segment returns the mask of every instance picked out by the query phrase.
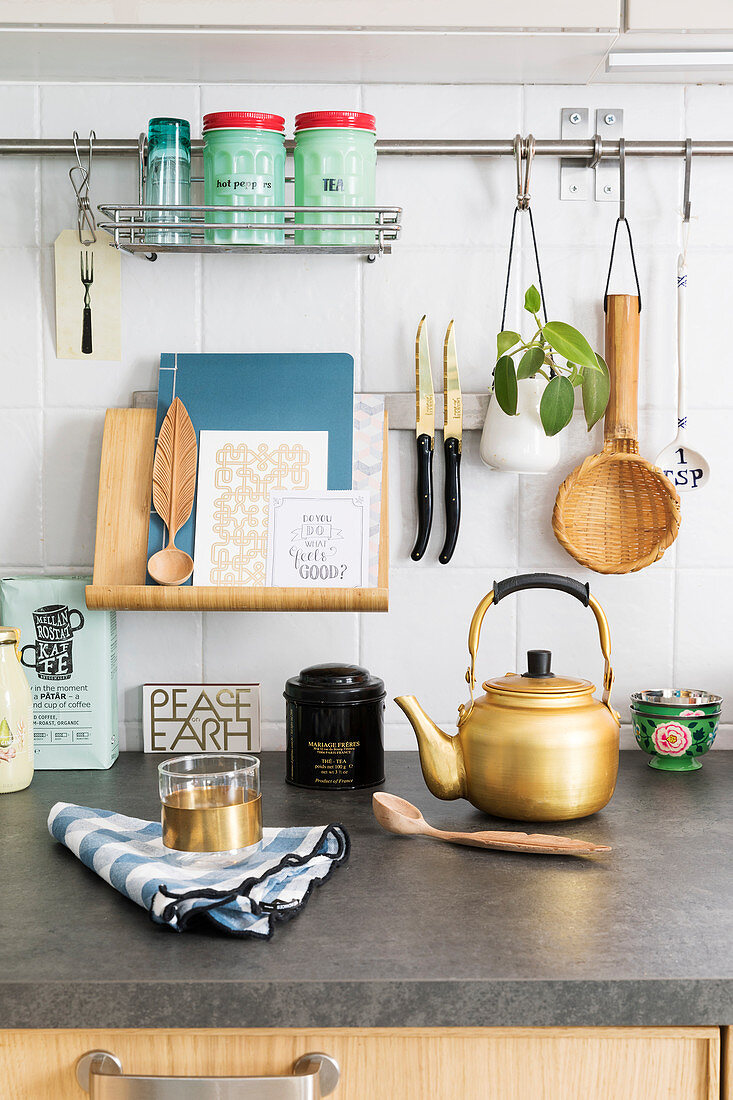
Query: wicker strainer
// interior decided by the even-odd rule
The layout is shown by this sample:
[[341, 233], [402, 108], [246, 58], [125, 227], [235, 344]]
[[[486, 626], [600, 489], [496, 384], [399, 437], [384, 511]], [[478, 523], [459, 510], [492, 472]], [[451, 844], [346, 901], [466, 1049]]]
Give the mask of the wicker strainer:
[[608, 295], [606, 318], [606, 356], [611, 378], [611, 391], [605, 418], [604, 445], [601, 453], [589, 457], [567, 477], [559, 488], [553, 514], [553, 529], [559, 542], [579, 563], [599, 573], [620, 574], [640, 570], [658, 560], [677, 537], [680, 523], [679, 497], [672, 484], [659, 469], [639, 456], [637, 437], [637, 400], [639, 345], [639, 298], [631, 295]]

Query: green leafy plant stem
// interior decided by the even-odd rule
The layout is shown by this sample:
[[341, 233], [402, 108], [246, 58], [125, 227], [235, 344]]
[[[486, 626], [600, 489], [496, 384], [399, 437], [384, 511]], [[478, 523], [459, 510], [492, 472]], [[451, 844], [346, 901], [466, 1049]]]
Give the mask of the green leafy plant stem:
[[[572, 417], [574, 388], [579, 388], [589, 432], [604, 414], [610, 389], [607, 365], [580, 331], [563, 321], [542, 322], [539, 312], [543, 300], [534, 284], [525, 292], [524, 309], [534, 320], [536, 331], [528, 340], [522, 340], [521, 333], [506, 329], [497, 335], [498, 354], [494, 371], [494, 396], [506, 415], [517, 415], [517, 367], [515, 357], [520, 356], [520, 381], [541, 376], [547, 383], [541, 404], [541, 420], [546, 434], [551, 437], [566, 427]], [[540, 354], [530, 355], [535, 348]]]

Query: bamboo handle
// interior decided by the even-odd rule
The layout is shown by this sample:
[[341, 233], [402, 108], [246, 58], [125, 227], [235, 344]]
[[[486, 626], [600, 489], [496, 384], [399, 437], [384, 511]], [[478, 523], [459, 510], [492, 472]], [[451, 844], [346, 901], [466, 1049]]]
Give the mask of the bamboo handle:
[[604, 437], [607, 441], [618, 438], [637, 439], [637, 426], [640, 312], [637, 295], [608, 295], [605, 334], [605, 344], [606, 360], [610, 374], [610, 395], [605, 417]]

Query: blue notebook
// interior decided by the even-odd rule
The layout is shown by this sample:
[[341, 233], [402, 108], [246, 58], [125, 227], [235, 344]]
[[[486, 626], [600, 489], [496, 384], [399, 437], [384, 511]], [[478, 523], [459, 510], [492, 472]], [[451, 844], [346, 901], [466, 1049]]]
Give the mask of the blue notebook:
[[[169, 407], [175, 397], [180, 398], [188, 412], [198, 436], [201, 430], [328, 430], [328, 489], [351, 489], [353, 460], [353, 357], [342, 353], [283, 354], [162, 354], [160, 363], [156, 429], [156, 438]], [[166, 545], [167, 535], [164, 524], [153, 510], [151, 504], [148, 557]], [[196, 506], [195, 502], [192, 515], [176, 537], [176, 545], [193, 556]]]

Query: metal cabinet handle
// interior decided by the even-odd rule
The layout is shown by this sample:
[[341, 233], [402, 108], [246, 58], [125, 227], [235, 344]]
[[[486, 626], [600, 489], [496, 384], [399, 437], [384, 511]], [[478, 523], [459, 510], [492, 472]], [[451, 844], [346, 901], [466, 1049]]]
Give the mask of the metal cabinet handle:
[[340, 1074], [339, 1066], [333, 1058], [323, 1053], [310, 1053], [302, 1056], [293, 1064], [292, 1076], [242, 1077], [169, 1077], [123, 1074], [121, 1061], [109, 1051], [92, 1050], [86, 1053], [77, 1061], [76, 1074], [79, 1085], [94, 1100], [214, 1100], [283, 1100], [318, 1100], [331, 1094], [338, 1085]]

